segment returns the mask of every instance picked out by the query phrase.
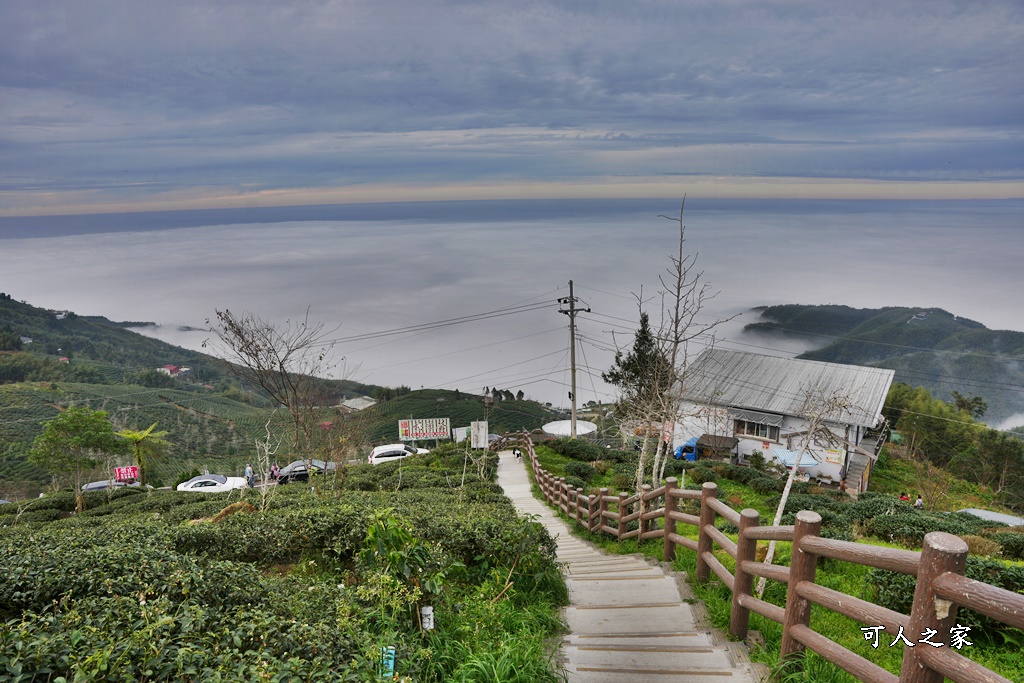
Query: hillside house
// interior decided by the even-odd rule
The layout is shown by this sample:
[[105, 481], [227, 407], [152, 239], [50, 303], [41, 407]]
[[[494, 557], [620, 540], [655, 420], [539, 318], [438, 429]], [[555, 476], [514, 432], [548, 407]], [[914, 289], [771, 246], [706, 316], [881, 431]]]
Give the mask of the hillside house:
[[358, 396], [342, 401], [334, 407], [341, 412], [347, 414], [357, 412], [376, 405], [377, 401], [369, 397], [363, 396]]
[[[729, 453], [734, 461], [745, 464], [756, 450], [768, 461], [797, 467], [809, 477], [826, 484], [845, 480], [850, 491], [866, 491], [871, 466], [885, 441], [881, 410], [894, 376], [894, 370], [777, 357], [738, 351], [708, 349], [689, 366], [682, 387], [676, 386], [684, 402], [674, 433], [674, 445], [681, 445], [695, 438], [733, 446]], [[822, 435], [808, 443], [808, 417], [821, 403], [821, 396], [844, 398], [849, 408], [824, 417], [827, 437]]]

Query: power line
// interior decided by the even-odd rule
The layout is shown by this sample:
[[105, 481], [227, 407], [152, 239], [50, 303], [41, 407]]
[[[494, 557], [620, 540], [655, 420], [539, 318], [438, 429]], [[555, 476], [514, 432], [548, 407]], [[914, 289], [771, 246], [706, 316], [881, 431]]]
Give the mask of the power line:
[[336, 338], [322, 341], [315, 345], [322, 346], [361, 341], [442, 328], [472, 322], [545, 309], [554, 307], [556, 304], [552, 302], [531, 304], [453, 318], [397, 328]]

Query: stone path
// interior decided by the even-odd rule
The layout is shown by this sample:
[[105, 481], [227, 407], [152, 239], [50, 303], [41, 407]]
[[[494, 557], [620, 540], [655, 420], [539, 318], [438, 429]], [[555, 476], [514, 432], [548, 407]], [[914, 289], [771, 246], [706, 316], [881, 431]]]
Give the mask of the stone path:
[[564, 563], [571, 603], [563, 613], [570, 630], [563, 639], [561, 651], [569, 683], [610, 683], [627, 681], [645, 683], [755, 683], [762, 679], [757, 668], [751, 664], [744, 645], [730, 642], [705, 626], [699, 609], [681, 599], [690, 593], [684, 581], [640, 556], [611, 555], [573, 536], [568, 527], [542, 501], [533, 498], [524, 460], [515, 459], [508, 450], [500, 454], [498, 482], [521, 513], [537, 516], [557, 541], [559, 561]]

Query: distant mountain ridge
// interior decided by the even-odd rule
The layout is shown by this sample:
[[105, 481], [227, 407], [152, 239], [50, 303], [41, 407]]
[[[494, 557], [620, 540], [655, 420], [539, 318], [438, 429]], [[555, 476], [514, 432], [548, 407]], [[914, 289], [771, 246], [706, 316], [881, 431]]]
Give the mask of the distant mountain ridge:
[[807, 359], [890, 368], [896, 370], [896, 381], [928, 388], [939, 398], [951, 401], [952, 391], [982, 397], [989, 405], [983, 420], [996, 423], [1024, 412], [1024, 332], [988, 329], [981, 323], [935, 308], [888, 307], [876, 309], [859, 309], [838, 305], [805, 305], [791, 304], [758, 308], [761, 320], [744, 326], [744, 332], [773, 337], [799, 338], [820, 346], [798, 356]]

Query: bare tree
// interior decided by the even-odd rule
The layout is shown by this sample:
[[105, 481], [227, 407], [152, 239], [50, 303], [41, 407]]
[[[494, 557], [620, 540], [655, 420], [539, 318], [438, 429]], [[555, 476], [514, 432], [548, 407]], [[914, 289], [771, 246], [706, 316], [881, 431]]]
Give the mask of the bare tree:
[[[799, 415], [807, 421], [807, 428], [803, 435], [803, 445], [789, 473], [772, 525], [776, 527], [780, 524], [795, 478], [800, 468], [800, 463], [806, 453], [820, 463], [821, 458], [815, 451], [815, 447], [826, 449], [847, 443], [828, 428], [828, 422], [839, 423], [851, 412], [851, 401], [847, 395], [842, 395], [837, 392], [827, 393], [819, 387], [809, 387], [804, 390], [805, 398]], [[776, 541], [771, 540], [764, 563], [771, 564], [775, 554]], [[762, 595], [765, 587], [765, 580], [762, 576], [758, 581], [756, 594], [759, 599]]]
[[271, 423], [274, 416], [270, 416], [265, 425], [265, 437], [261, 439], [255, 439], [256, 456], [255, 461], [256, 471], [263, 484], [259, 487], [260, 499], [260, 509], [264, 511], [268, 508], [271, 499], [278, 487], [269, 485], [272, 465], [276, 454], [280, 447], [282, 441], [279, 437], [275, 439], [271, 431]]
[[[671, 447], [671, 430], [681, 411], [683, 391], [689, 362], [690, 344], [699, 338], [709, 339], [712, 330], [736, 316], [704, 322], [698, 320], [701, 312], [717, 294], [705, 280], [703, 271], [697, 269], [698, 252], [687, 252], [684, 218], [685, 196], [677, 216], [658, 216], [678, 224], [677, 251], [669, 256], [670, 263], [665, 273], [659, 276], [660, 288], [657, 297], [660, 309], [660, 321], [654, 332], [655, 359], [646, 370], [647, 390], [633, 393], [640, 398], [627, 407], [627, 422], [642, 424], [640, 431], [643, 437], [637, 468], [636, 483], [637, 488], [647, 481], [647, 462], [651, 461], [650, 480], [655, 487], [660, 485]], [[636, 297], [641, 313], [645, 303], [642, 293]]]
[[333, 343], [328, 338], [335, 330], [325, 330], [323, 323], [309, 323], [308, 312], [302, 321], [287, 321], [282, 325], [270, 323], [251, 313], [235, 314], [226, 309], [216, 311], [215, 321], [206, 321], [218, 342], [205, 341], [203, 347], [210, 346], [222, 354], [230, 371], [246, 383], [261, 387], [273, 401], [285, 407], [289, 414], [294, 431], [293, 450], [308, 460], [322, 444], [321, 409], [330, 398], [323, 376], [337, 368], [333, 355]]

